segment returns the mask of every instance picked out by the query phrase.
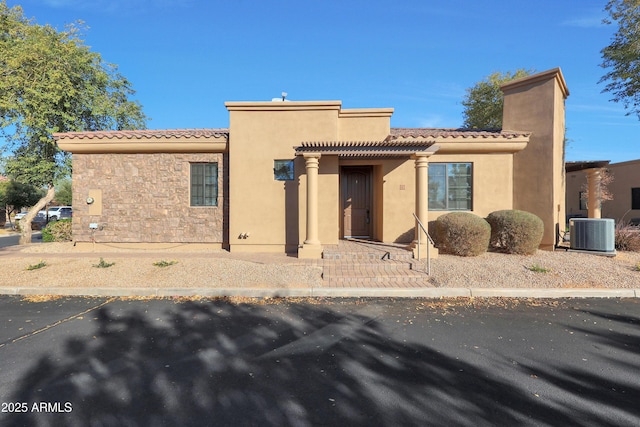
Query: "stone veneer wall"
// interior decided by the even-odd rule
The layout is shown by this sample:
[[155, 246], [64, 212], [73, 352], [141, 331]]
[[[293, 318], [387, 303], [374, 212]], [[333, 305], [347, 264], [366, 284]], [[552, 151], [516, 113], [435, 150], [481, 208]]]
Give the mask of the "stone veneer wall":
[[[226, 156], [221, 153], [155, 153], [151, 154], [73, 154], [73, 237], [76, 242], [92, 242], [92, 232], [89, 227], [89, 223], [99, 223], [99, 229], [94, 231], [95, 243], [221, 243], [228, 240], [226, 229], [226, 218], [227, 202], [225, 192], [228, 187], [228, 172]], [[190, 207], [190, 162], [218, 162], [218, 207]], [[89, 190], [102, 190], [102, 216], [88, 215], [89, 209], [86, 200]]]

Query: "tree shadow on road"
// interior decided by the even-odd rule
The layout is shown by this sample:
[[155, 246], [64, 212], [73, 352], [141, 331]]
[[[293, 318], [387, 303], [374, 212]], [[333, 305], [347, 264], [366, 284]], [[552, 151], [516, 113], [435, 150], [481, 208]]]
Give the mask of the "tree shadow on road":
[[[109, 305], [99, 309], [95, 337], [71, 339], [65, 343], [65, 358], [59, 362], [47, 357], [40, 359], [20, 382], [12, 399], [19, 402], [72, 402], [72, 412], [51, 414], [35, 413], [13, 414], [7, 420], [11, 426], [61, 425], [70, 426], [170, 426], [234, 425], [276, 426], [347, 425], [351, 426], [468, 425], [575, 425], [575, 414], [536, 398], [521, 387], [475, 366], [444, 355], [432, 348], [389, 335], [373, 317], [351, 307], [285, 302], [273, 305], [235, 304], [225, 300], [173, 304], [160, 320], [141, 311], [118, 311]], [[593, 395], [594, 401], [604, 396]]]

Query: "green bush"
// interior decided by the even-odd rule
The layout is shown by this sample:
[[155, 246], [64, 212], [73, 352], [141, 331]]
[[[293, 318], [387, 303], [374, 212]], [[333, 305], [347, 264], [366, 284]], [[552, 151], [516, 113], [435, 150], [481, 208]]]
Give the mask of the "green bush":
[[63, 219], [58, 221], [50, 222], [42, 231], [42, 236], [43, 242], [63, 242], [72, 240], [72, 219]]
[[537, 216], [528, 212], [517, 210], [503, 210], [490, 213], [487, 220], [491, 227], [490, 249], [498, 251], [513, 254], [523, 254], [530, 255], [536, 252], [542, 240], [544, 229], [544, 222]]
[[486, 252], [488, 247], [491, 231], [489, 224], [482, 218], [469, 212], [453, 212], [445, 215], [438, 218], [435, 223], [435, 240], [439, 251], [460, 256], [476, 256]]

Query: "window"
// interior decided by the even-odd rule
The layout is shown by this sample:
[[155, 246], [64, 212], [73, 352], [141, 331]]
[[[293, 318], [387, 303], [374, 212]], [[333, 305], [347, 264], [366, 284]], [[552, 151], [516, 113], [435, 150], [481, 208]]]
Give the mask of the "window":
[[579, 194], [579, 209], [582, 210], [586, 210], [588, 209], [587, 202], [587, 195], [585, 191], [580, 191]]
[[631, 209], [640, 209], [640, 188], [631, 188]]
[[274, 179], [280, 181], [294, 180], [294, 160], [274, 160]]
[[429, 170], [428, 194], [429, 202], [429, 210], [472, 210], [472, 163], [429, 163]]
[[193, 163], [191, 166], [191, 200], [190, 202], [191, 206], [217, 206], [218, 188], [218, 163]]

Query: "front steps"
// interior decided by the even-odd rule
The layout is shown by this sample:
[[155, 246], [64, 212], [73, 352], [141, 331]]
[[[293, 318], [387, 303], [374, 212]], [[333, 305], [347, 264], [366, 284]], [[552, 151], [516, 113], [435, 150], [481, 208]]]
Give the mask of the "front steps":
[[418, 287], [431, 286], [426, 270], [426, 260], [420, 261], [415, 260], [411, 251], [400, 245], [392, 245], [351, 239], [342, 241], [337, 246], [325, 246], [323, 254], [323, 278], [325, 286], [330, 287], [356, 286], [361, 287]]

